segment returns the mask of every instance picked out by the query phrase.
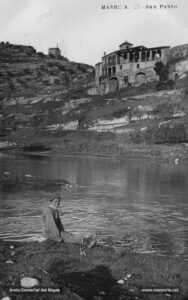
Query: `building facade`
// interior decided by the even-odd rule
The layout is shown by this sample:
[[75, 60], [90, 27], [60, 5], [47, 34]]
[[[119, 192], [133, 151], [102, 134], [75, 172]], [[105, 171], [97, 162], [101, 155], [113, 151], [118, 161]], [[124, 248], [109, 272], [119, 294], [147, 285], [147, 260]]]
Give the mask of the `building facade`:
[[105, 93], [112, 92], [118, 89], [120, 89], [129, 85], [138, 85], [156, 80], [158, 80], [158, 76], [156, 74], [154, 70], [155, 63], [160, 60], [165, 64], [168, 62], [170, 54], [170, 47], [168, 46], [149, 48], [143, 46], [139, 46], [133, 47], [133, 44], [126, 41], [119, 46], [119, 50], [113, 52], [109, 54], [104, 53], [104, 55], [101, 62], [95, 65], [95, 76], [96, 86], [98, 89], [99, 93]]

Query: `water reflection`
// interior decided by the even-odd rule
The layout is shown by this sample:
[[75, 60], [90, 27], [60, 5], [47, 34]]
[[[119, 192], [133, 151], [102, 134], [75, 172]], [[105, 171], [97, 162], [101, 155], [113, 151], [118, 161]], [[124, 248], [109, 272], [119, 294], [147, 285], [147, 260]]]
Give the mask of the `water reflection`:
[[[63, 188], [60, 192], [62, 199], [60, 208], [63, 222], [67, 230], [75, 233], [80, 232], [87, 234], [98, 231], [100, 243], [114, 245], [118, 247], [128, 247], [140, 252], [151, 252], [155, 251], [164, 254], [183, 254], [188, 256], [188, 207], [187, 203], [188, 181], [188, 172], [186, 167], [169, 165], [155, 161], [151, 162], [140, 160], [122, 160], [98, 158], [52, 157], [48, 157], [41, 159], [28, 156], [13, 156], [0, 157], [0, 170], [23, 175], [28, 174], [53, 179], [66, 179], [74, 184], [73, 189], [67, 190]], [[38, 238], [42, 235], [41, 230], [41, 217], [42, 207], [48, 204], [48, 200], [54, 196], [44, 191], [0, 195], [0, 237], [7, 239], [25, 239]]]

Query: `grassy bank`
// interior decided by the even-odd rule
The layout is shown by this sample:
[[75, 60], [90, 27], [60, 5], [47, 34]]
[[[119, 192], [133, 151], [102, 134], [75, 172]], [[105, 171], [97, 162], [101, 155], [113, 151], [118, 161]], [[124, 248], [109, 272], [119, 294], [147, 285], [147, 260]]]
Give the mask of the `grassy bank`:
[[71, 184], [67, 181], [62, 179], [63, 180], [48, 180], [43, 178], [37, 177], [36, 178], [31, 176], [32, 175], [19, 176], [8, 173], [6, 174], [0, 174], [0, 192], [13, 192], [26, 191], [30, 190], [30, 191], [34, 190], [38, 191], [39, 190], [51, 191], [59, 189], [63, 186], [65, 187], [70, 185]]
[[[137, 254], [130, 252], [123, 251], [120, 253], [116, 253], [113, 248], [98, 245], [91, 249], [81, 249], [79, 245], [59, 243], [45, 241], [41, 243], [37, 242], [24, 243], [14, 242], [1, 242], [0, 257], [0, 281], [1, 297], [4, 293], [7, 295], [16, 295], [17, 299], [61, 299], [66, 300], [79, 299], [98, 300], [143, 299], [147, 300], [180, 299], [188, 299], [188, 262], [178, 257], [165, 257], [149, 254]], [[61, 293], [55, 295], [34, 293], [30, 294], [22, 293], [9, 293], [10, 287], [20, 287], [21, 279], [25, 276], [38, 279], [39, 286], [57, 288], [61, 288]], [[160, 288], [179, 288], [179, 294], [167, 292], [162, 294], [158, 293], [154, 294], [147, 294], [142, 289], [147, 287]], [[118, 283], [119, 280], [125, 278], [123, 283]], [[12, 262], [6, 263], [11, 260]]]
[[[9, 141], [16, 144], [18, 150], [24, 151], [29, 154], [27, 150], [44, 152], [44, 149], [48, 149], [47, 154], [73, 155], [96, 156], [110, 156], [122, 158], [127, 157], [137, 157], [151, 159], [156, 158], [174, 163], [175, 159], [178, 158], [181, 163], [188, 161], [188, 143], [170, 144], [157, 144], [141, 142], [139, 143], [133, 143], [127, 140], [127, 136], [123, 134], [115, 134], [111, 132], [105, 133], [99, 133], [87, 131], [66, 131], [58, 130], [53, 133], [47, 132], [44, 130], [23, 129], [9, 137]], [[36, 145], [38, 145], [38, 150], [36, 146]]]

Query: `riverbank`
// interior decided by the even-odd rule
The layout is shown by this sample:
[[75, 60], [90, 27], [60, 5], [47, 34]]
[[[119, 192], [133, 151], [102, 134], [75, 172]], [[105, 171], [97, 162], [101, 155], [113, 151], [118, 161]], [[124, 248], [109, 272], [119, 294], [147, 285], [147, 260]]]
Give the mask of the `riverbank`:
[[117, 135], [115, 140], [113, 136], [107, 140], [101, 136], [97, 136], [89, 141], [87, 137], [86, 138], [82, 137], [78, 138], [79, 133], [75, 132], [70, 134], [68, 134], [61, 138], [59, 137], [41, 138], [25, 139], [15, 139], [17, 147], [2, 150], [1, 153], [9, 153], [29, 155], [34, 155], [38, 157], [42, 156], [55, 155], [64, 155], [96, 157], [107, 157], [112, 158], [123, 159], [128, 157], [154, 160], [155, 159], [173, 164], [188, 164], [188, 143], [176, 144], [148, 144], [144, 143], [136, 144], [123, 144], [120, 138], [117, 142]]
[[[110, 132], [107, 133], [78, 130], [72, 131], [63, 131], [60, 129], [53, 132], [48, 132], [42, 129], [22, 128], [11, 134], [10, 134], [3, 138], [2, 139], [2, 146], [4, 142], [5, 147], [0, 148], [2, 153], [7, 153], [7, 151], [22, 153], [26, 154], [33, 153], [37, 154], [41, 153], [47, 155], [57, 155], [96, 156], [120, 158], [135, 157], [146, 159], [154, 159], [156, 158], [166, 162], [175, 163], [178, 159], [178, 163], [188, 163], [188, 143], [162, 143], [156, 144], [143, 142], [141, 143], [133, 143], [127, 140], [126, 134], [117, 134]], [[6, 147], [9, 143], [10, 147]]]
[[61, 180], [48, 180], [43, 178], [37, 177], [33, 177], [32, 175], [28, 174], [24, 176], [16, 175], [8, 173], [10, 172], [6, 172], [2, 174], [0, 174], [0, 192], [6, 192], [10, 193], [22, 191], [22, 192], [27, 191], [38, 191], [42, 190], [49, 191], [54, 191], [61, 190], [61, 187], [67, 188], [71, 186], [71, 185], [68, 181], [63, 179]]
[[[183, 300], [188, 299], [188, 262], [179, 257], [166, 257], [149, 254], [143, 254], [133, 253], [125, 250], [117, 254], [113, 248], [98, 245], [91, 249], [85, 248], [75, 244], [71, 244], [57, 243], [48, 241], [38, 242], [5, 242], [1, 241], [0, 256], [0, 284], [1, 296], [6, 295], [12, 296], [16, 295], [17, 299], [60, 299], [69, 300], [76, 299], [83, 300], [88, 299], [102, 300], [139, 299], [152, 300], [179, 299]], [[34, 278], [38, 281], [35, 287], [41, 291], [41, 287], [52, 288], [55, 292], [41, 293], [37, 292], [30, 294], [18, 290], [25, 287], [21, 285], [22, 280], [27, 277]], [[151, 287], [156, 289], [163, 288], [162, 294], [158, 291], [153, 294], [143, 290]], [[10, 288], [16, 291], [11, 292]]]
[[60, 95], [56, 98], [52, 99], [48, 96], [42, 96], [37, 99], [27, 99], [18, 101], [17, 106], [15, 101], [10, 102], [3, 107], [1, 119], [0, 142], [0, 150], [39, 151], [65, 155], [112, 156], [117, 157], [136, 156], [143, 158], [152, 158], [157, 157], [163, 160], [173, 162], [178, 159], [183, 162], [188, 160], [188, 87], [187, 89], [188, 75], [183, 85], [177, 85], [177, 90], [172, 90], [156, 91], [156, 84], [148, 85], [144, 85], [138, 88], [130, 88], [114, 93], [103, 96], [87, 96], [84, 91]]

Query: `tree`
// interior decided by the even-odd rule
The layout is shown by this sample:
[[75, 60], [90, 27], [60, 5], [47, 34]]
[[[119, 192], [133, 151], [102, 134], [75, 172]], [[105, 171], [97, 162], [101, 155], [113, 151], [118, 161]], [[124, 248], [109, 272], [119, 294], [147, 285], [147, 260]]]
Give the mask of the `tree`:
[[159, 62], [156, 62], [154, 69], [156, 73], [159, 77], [159, 83], [157, 84], [157, 88], [158, 90], [169, 89], [176, 89], [176, 85], [174, 81], [175, 80], [169, 79], [169, 67], [168, 65], [164, 65], [161, 61], [157, 61]]
[[37, 54], [40, 58], [44, 58], [45, 56], [46, 55], [42, 52], [38, 52]]
[[168, 67], [163, 64], [163, 62], [159, 61], [157, 62], [156, 63], [154, 69], [156, 73], [159, 77], [159, 81], [162, 82], [167, 81], [168, 79], [168, 74], [169, 72]]

